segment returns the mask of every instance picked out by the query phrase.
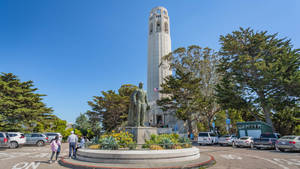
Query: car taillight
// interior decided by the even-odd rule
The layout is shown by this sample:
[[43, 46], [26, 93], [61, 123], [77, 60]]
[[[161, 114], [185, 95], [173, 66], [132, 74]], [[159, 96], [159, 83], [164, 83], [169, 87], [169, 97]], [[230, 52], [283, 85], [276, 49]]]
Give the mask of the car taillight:
[[226, 140], [230, 140], [230, 138], [226, 138]]
[[21, 139], [26, 137], [23, 136], [20, 137]]
[[289, 144], [296, 144], [296, 142], [294, 141], [290, 141]]
[[46, 137], [46, 140], [48, 140], [48, 137]]
[[250, 141], [245, 141], [247, 143]]
[[9, 140], [7, 138], [4, 138], [4, 143], [5, 143]]

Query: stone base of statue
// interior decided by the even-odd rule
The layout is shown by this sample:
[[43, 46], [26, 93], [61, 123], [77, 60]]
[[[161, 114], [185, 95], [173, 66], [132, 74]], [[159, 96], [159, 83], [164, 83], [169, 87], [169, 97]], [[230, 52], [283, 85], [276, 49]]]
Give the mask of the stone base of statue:
[[144, 144], [145, 142], [145, 140], [149, 140], [151, 135], [153, 134], [157, 135], [158, 134], [157, 129], [158, 128], [148, 127], [126, 127], [125, 130], [133, 134], [134, 135], [134, 139], [138, 145]]

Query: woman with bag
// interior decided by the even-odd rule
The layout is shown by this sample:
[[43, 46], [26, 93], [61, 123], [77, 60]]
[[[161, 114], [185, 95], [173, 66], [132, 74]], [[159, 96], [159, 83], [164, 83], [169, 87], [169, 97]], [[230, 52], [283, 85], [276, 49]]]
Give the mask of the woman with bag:
[[52, 143], [51, 141], [50, 145], [52, 153], [49, 163], [51, 164], [52, 163], [52, 159], [55, 153], [56, 153], [56, 158], [55, 163], [57, 163], [57, 161], [61, 148], [61, 143], [57, 135], [53, 141], [52, 139]]

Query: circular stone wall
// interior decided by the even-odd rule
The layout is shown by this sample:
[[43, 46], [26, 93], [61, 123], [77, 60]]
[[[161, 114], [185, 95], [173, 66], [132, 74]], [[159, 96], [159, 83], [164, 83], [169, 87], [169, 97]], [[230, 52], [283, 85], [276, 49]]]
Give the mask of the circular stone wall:
[[191, 148], [180, 149], [160, 150], [105, 150], [83, 149], [78, 149], [77, 154], [77, 159], [79, 160], [92, 162], [105, 163], [131, 164], [141, 164], [147, 162], [159, 163], [166, 162], [170, 163], [171, 162], [179, 162], [195, 160], [200, 158], [200, 153], [198, 148], [193, 147]]

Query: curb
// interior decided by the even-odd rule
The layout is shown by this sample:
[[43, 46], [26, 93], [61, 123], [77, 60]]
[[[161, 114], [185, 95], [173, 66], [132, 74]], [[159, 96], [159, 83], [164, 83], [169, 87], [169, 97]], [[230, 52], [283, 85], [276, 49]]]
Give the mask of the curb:
[[209, 160], [199, 163], [197, 163], [189, 165], [182, 167], [184, 166], [180, 166], [162, 167], [158, 167], [148, 168], [150, 167], [144, 168], [131, 168], [113, 167], [106, 167], [102, 166], [88, 165], [76, 164], [71, 162], [65, 161], [64, 157], [61, 157], [61, 159], [59, 162], [60, 165], [70, 168], [81, 169], [170, 169], [183, 168], [190, 169], [202, 167], [208, 167], [214, 165], [216, 161], [215, 162], [215, 158], [211, 155], [207, 154], [210, 158]]

